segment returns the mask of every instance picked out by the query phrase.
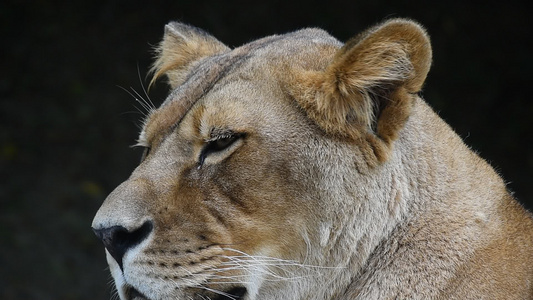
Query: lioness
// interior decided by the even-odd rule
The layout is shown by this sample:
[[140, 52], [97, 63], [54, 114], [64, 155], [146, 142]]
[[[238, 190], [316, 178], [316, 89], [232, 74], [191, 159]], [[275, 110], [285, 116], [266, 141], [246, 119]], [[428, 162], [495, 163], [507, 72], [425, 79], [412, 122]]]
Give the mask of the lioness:
[[283, 299], [529, 299], [533, 297], [533, 218], [510, 195], [503, 180], [485, 161], [472, 152], [442, 119], [418, 96], [433, 60], [429, 38], [423, 28], [411, 20], [392, 19], [366, 31], [343, 44], [320, 29], [306, 29], [283, 35], [271, 36], [231, 49], [198, 28], [178, 23], [167, 24], [154, 69], [156, 78], [166, 74], [172, 91], [164, 103], [149, 113], [137, 143], [146, 149], [142, 161], [130, 177], [112, 192], [97, 213], [91, 226], [105, 245], [109, 266], [121, 299], [242, 299], [250, 300]]

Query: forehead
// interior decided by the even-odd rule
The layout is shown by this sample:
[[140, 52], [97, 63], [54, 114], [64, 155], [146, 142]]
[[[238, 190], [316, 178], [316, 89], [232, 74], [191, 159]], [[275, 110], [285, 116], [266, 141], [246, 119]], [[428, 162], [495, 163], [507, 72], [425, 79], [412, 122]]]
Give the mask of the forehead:
[[190, 73], [184, 84], [172, 92], [158, 109], [152, 112], [145, 121], [143, 131], [140, 137], [146, 139], [149, 144], [157, 133], [172, 131], [180, 122], [187, 113], [196, 103], [200, 99], [210, 92], [213, 87], [232, 69], [236, 68], [245, 59], [244, 55], [233, 55], [229, 56], [218, 56], [208, 58]]
[[251, 70], [243, 70], [237, 74], [226, 78], [207, 95], [198, 102], [191, 112], [200, 123], [198, 127], [200, 133], [204, 135], [213, 127], [224, 128], [231, 125], [231, 128], [226, 128], [236, 131], [248, 131], [252, 128], [258, 129], [272, 122], [271, 118], [279, 117], [279, 110], [289, 110], [290, 100], [283, 96], [281, 89], [275, 80], [269, 80], [269, 76], [263, 73], [259, 76], [255, 76], [252, 78], [246, 74]]
[[[203, 59], [190, 73], [184, 83], [170, 94], [160, 108], [152, 112], [145, 121], [139, 142], [148, 144], [154, 142], [155, 137], [170, 132], [177, 127], [186, 114], [196, 105], [202, 103], [209, 106], [225, 107], [226, 112], [232, 108], [235, 116], [239, 111], [244, 112], [242, 105], [253, 104], [254, 107], [261, 106], [262, 102], [255, 98], [260, 98], [260, 91], [273, 91], [264, 86], [275, 81], [268, 75], [275, 75], [268, 71], [282, 66], [298, 62], [305, 64], [305, 60], [315, 64], [317, 60], [309, 57], [326, 57], [320, 53], [325, 51], [330, 56], [341, 44], [323, 31], [313, 29], [309, 29], [280, 36], [271, 36], [240, 47], [224, 54]], [[257, 100], [251, 104], [250, 100]]]

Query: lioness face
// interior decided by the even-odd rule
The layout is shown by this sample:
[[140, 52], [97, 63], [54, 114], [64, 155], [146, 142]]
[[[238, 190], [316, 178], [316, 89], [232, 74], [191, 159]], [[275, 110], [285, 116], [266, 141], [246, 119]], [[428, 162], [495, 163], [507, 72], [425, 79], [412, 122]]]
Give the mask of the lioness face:
[[[322, 31], [313, 29], [263, 39], [232, 50], [199, 30], [182, 24], [168, 24], [155, 72], [167, 75], [173, 90], [161, 107], [149, 114], [139, 138], [139, 144], [146, 148], [146, 155], [130, 177], [110, 194], [96, 215], [92, 227], [106, 247], [107, 259], [121, 299], [321, 299], [312, 289], [309, 278], [316, 274], [342, 273], [322, 258], [342, 256], [328, 244], [337, 245], [343, 240], [342, 228], [336, 228], [336, 218], [361, 219], [342, 209], [344, 199], [351, 199], [350, 210], [365, 213], [365, 206], [357, 204], [367, 200], [363, 194], [373, 192], [370, 186], [353, 193], [354, 178], [363, 178], [358, 184], [366, 184], [374, 166], [387, 159], [388, 144], [394, 140], [398, 125], [382, 124], [372, 120], [377, 108], [367, 104], [366, 82], [385, 79], [378, 69], [367, 71], [359, 82], [348, 76], [360, 73], [346, 71], [346, 76], [338, 74], [343, 61], [354, 63], [340, 43]], [[405, 68], [387, 69], [388, 73], [414, 71], [393, 79], [387, 86], [387, 99], [415, 91], [422, 83], [417, 57], [391, 59], [387, 55], [402, 55], [411, 51], [400, 44], [399, 53], [380, 53], [379, 57], [389, 63], [406, 63]], [[357, 58], [375, 67], [390, 67], [372, 56]], [[407, 109], [398, 104], [400, 112], [394, 118], [395, 122], [403, 123]], [[335, 261], [342, 270], [351, 260], [347, 255]], [[370, 41], [355, 53], [361, 56], [377, 41]], [[415, 24], [392, 23], [398, 25], [422, 32]], [[345, 95], [354, 95], [354, 103], [342, 104]], [[378, 114], [385, 118], [397, 108], [393, 107]], [[309, 100], [316, 99], [331, 102], [333, 106]], [[348, 84], [362, 84], [353, 92]], [[352, 243], [362, 252], [366, 249], [362, 244]]]
[[[231, 53], [201, 62], [196, 68], [197, 73], [170, 95], [166, 102], [147, 119], [139, 142], [147, 148], [147, 155], [128, 180], [123, 183], [108, 197], [95, 218], [93, 226], [106, 242], [108, 261], [121, 298], [179, 299], [232, 298], [257, 293], [262, 281], [290, 277], [290, 261], [304, 261], [306, 253], [305, 241], [302, 237], [308, 226], [320, 218], [320, 204], [309, 195], [318, 195], [314, 180], [322, 176], [313, 161], [321, 133], [282, 89], [278, 75], [274, 73], [273, 67], [265, 66], [263, 58], [247, 49], [251, 57], [241, 57], [230, 73], [207, 84], [213, 85], [206, 89], [205, 80], [231, 57]], [[184, 98], [196, 93], [200, 88], [202, 94], [186, 109], [179, 111]]]

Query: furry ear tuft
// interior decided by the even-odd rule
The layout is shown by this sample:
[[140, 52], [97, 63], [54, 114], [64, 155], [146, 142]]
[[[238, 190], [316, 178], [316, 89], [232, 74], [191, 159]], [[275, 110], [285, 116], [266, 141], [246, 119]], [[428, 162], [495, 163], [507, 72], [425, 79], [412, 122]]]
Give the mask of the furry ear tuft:
[[293, 86], [293, 96], [306, 111], [309, 117], [328, 133], [347, 138], [372, 140], [374, 151], [379, 161], [385, 160], [394, 140], [410, 114], [411, 105], [414, 94], [420, 91], [431, 65], [431, 48], [428, 35], [421, 26], [411, 20], [394, 19], [372, 28], [350, 40], [337, 52], [332, 61], [323, 71], [299, 71], [295, 73], [296, 82]]
[[187, 74], [194, 62], [198, 61], [201, 59], [231, 50], [228, 47], [204, 31], [195, 27], [177, 22], [171, 22], [165, 26], [165, 31], [163, 39], [159, 45], [155, 50], [156, 56], [156, 60], [150, 71], [154, 74], [150, 84], [151, 87], [161, 75], [166, 75], [168, 79], [168, 83], [173, 90], [183, 83]]

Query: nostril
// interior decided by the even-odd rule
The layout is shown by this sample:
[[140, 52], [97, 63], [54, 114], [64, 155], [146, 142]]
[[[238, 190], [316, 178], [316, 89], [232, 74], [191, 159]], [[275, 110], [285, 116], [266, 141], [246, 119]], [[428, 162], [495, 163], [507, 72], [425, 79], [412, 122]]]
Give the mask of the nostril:
[[121, 226], [114, 226], [107, 228], [97, 229], [92, 228], [96, 235], [103, 243], [105, 247], [111, 255], [117, 262], [123, 271], [123, 256], [127, 251], [143, 241], [149, 235], [153, 228], [152, 222], [146, 221], [142, 226], [132, 231], [129, 231], [125, 228]]

